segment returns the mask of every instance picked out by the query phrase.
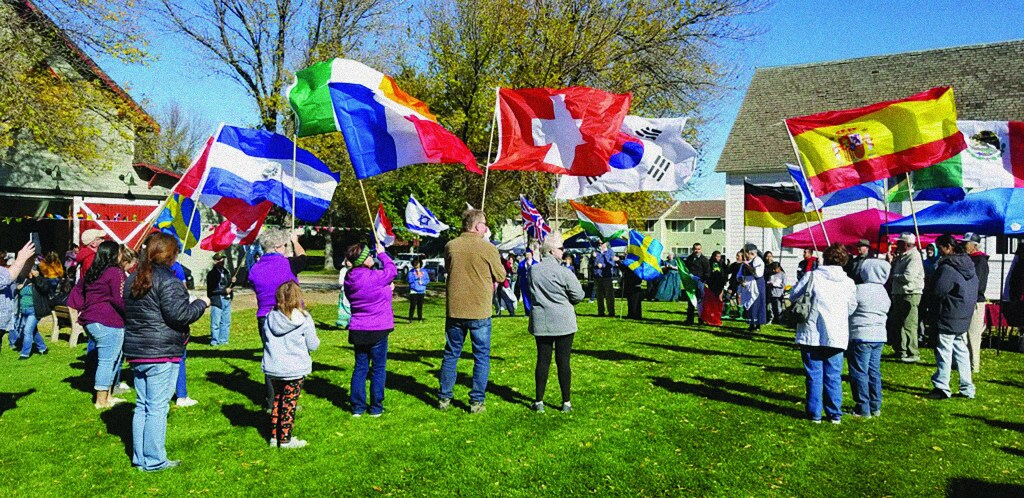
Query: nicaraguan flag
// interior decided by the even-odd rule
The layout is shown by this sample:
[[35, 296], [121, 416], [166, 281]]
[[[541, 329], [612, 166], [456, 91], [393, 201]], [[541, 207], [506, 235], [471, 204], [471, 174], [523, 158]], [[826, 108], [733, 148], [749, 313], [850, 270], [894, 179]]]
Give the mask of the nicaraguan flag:
[[872, 198], [884, 202], [885, 192], [885, 180], [879, 180], [831, 192], [819, 197], [814, 195], [807, 182], [803, 170], [797, 165], [787, 163], [786, 168], [801, 194], [803, 205], [803, 210], [807, 212], [819, 210], [825, 207], [838, 205], [863, 199]]
[[431, 211], [420, 203], [411, 195], [405, 211], [405, 221], [407, 229], [411, 232], [417, 235], [436, 238], [442, 232], [448, 229], [449, 226], [440, 221]]
[[[201, 194], [241, 199], [250, 205], [255, 205], [268, 200], [304, 221], [318, 222], [330, 205], [335, 190], [340, 180], [340, 175], [332, 171], [309, 151], [296, 147], [289, 138], [272, 132], [222, 125], [205, 153], [205, 175], [201, 183]], [[294, 191], [295, 207], [291, 206]], [[296, 161], [293, 166], [293, 153]]]
[[628, 244], [624, 261], [627, 267], [631, 270], [640, 278], [646, 281], [654, 280], [662, 275], [660, 259], [664, 246], [657, 240], [650, 236], [646, 236], [635, 230], [630, 230]]
[[162, 232], [176, 237], [183, 251], [188, 251], [197, 244], [202, 231], [202, 227], [200, 213], [195, 202], [190, 198], [172, 192], [163, 209], [154, 222], [154, 227]]

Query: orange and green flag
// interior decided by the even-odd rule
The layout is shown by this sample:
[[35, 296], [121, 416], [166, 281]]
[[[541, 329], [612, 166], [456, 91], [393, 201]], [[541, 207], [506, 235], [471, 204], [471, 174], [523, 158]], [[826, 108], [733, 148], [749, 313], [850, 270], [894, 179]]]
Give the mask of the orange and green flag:
[[787, 119], [786, 124], [800, 158], [807, 171], [809, 184], [818, 196], [841, 189], [894, 176], [938, 164], [957, 155], [967, 147], [963, 134], [958, 130], [953, 90], [949, 87], [938, 87], [900, 100], [882, 102], [855, 109], [826, 112], [808, 116]]

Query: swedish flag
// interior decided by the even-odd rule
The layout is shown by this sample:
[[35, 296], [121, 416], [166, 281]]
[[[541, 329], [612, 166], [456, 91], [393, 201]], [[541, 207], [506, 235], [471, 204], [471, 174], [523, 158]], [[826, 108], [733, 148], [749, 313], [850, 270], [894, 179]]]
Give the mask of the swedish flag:
[[660, 257], [663, 251], [663, 245], [652, 237], [646, 236], [634, 230], [629, 231], [629, 241], [624, 260], [628, 268], [632, 270], [638, 277], [646, 281], [652, 280], [662, 275]]
[[163, 210], [154, 222], [154, 227], [164, 233], [175, 236], [178, 240], [182, 250], [187, 251], [196, 245], [201, 234], [201, 224], [200, 213], [196, 204], [191, 198], [177, 194], [172, 194], [168, 199]]

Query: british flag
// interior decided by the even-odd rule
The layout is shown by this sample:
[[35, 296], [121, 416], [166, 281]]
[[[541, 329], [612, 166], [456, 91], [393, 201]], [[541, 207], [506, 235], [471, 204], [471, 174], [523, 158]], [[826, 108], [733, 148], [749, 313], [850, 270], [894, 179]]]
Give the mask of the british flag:
[[520, 195], [520, 203], [521, 213], [524, 220], [524, 229], [529, 237], [543, 241], [546, 236], [551, 233], [551, 228], [544, 220], [543, 216], [539, 212], [523, 195]]

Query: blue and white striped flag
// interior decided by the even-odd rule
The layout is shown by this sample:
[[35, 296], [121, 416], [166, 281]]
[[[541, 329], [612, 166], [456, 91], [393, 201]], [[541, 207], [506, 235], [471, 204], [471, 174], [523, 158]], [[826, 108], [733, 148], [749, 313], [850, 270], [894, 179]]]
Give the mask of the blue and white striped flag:
[[411, 195], [405, 211], [405, 218], [406, 228], [411, 232], [417, 235], [436, 238], [442, 232], [446, 230], [450, 227], [442, 222], [427, 208], [420, 203]]
[[873, 198], [884, 202], [885, 192], [885, 185], [884, 180], [880, 180], [866, 183], [832, 192], [823, 196], [817, 197], [809, 187], [804, 173], [800, 166], [786, 163], [787, 170], [801, 193], [803, 205], [803, 211], [807, 212], [819, 210], [825, 207], [832, 206], [868, 198]]

